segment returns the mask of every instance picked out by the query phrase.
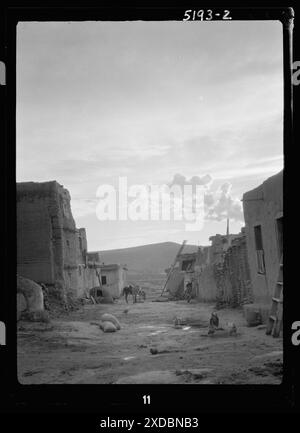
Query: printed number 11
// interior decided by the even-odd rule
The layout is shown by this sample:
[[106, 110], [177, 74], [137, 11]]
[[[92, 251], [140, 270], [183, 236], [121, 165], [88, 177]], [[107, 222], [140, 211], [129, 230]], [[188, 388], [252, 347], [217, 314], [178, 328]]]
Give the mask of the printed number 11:
[[150, 404], [150, 395], [143, 395], [143, 403], [146, 404]]

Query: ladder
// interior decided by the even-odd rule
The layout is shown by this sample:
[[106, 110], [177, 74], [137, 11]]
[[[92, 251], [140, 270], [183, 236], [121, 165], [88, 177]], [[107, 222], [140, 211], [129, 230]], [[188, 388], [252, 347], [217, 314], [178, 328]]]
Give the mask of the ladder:
[[178, 251], [174, 261], [168, 273], [167, 278], [164, 285], [160, 296], [162, 296], [164, 292], [171, 275], [174, 268], [178, 260], [178, 258], [182, 251], [187, 241], [185, 240], [184, 240]]
[[279, 337], [280, 333], [282, 329], [283, 304], [283, 257], [281, 257], [277, 281], [275, 286], [274, 295], [272, 298], [272, 302], [271, 306], [269, 319], [266, 330], [266, 334], [275, 337]]

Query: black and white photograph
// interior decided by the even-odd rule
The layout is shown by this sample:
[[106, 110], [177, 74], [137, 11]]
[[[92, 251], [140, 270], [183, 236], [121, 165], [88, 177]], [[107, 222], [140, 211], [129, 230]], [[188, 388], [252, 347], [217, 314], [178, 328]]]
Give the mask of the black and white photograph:
[[63, 384], [262, 385], [281, 385], [283, 376], [283, 189], [284, 155], [284, 65], [283, 26], [279, 20], [234, 20], [230, 11], [223, 11], [223, 20], [210, 19], [213, 11], [189, 10], [180, 20], [52, 21], [19, 21], [16, 30], [16, 182], [17, 252], [17, 381], [23, 385]]

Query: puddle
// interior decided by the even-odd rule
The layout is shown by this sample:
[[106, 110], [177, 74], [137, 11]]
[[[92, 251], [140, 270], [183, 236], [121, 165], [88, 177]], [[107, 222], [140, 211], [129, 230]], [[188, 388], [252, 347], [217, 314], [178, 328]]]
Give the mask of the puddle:
[[88, 338], [82, 337], [76, 338], [72, 337], [67, 339], [66, 340], [66, 345], [69, 346], [79, 346], [81, 347], [86, 346], [84, 347], [93, 346], [98, 346], [99, 344], [99, 338]]
[[253, 361], [256, 360], [261, 360], [271, 358], [275, 358], [282, 359], [283, 353], [282, 349], [277, 351], [274, 351], [259, 355], [254, 356], [252, 359]]
[[139, 326], [139, 328], [154, 329], [166, 329], [166, 326], [150, 325], [141, 325], [143, 326]]
[[139, 328], [156, 328], [156, 326], [154, 325], [141, 325], [143, 326], [139, 326]]
[[164, 330], [158, 330], [153, 332], [152, 332], [148, 335], [155, 335], [166, 332], [168, 331]]

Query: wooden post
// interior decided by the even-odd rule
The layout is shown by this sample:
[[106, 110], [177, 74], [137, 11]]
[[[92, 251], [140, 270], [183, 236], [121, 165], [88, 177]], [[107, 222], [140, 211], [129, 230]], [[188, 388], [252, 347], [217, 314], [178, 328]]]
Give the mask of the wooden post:
[[174, 261], [168, 273], [167, 278], [164, 285], [160, 296], [162, 296], [165, 290], [167, 284], [169, 280], [173, 270], [177, 262], [178, 258], [178, 257], [182, 251], [187, 241], [185, 240], [184, 240], [178, 251]]
[[97, 270], [96, 266], [96, 262], [94, 260], [94, 266], [96, 274], [98, 278], [99, 284], [100, 289], [102, 289], [101, 275], [100, 274]]

